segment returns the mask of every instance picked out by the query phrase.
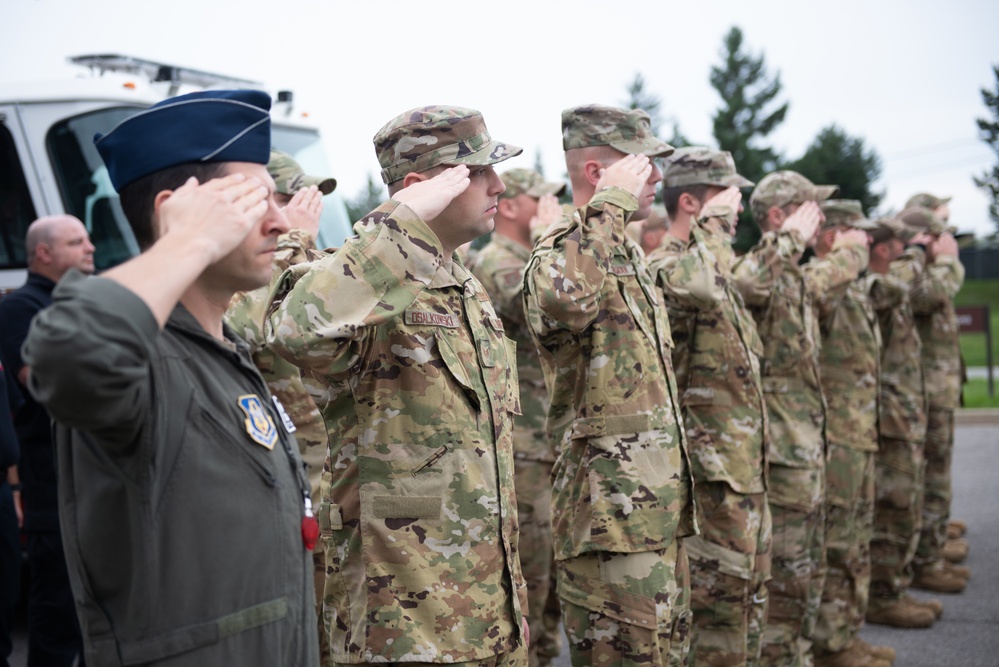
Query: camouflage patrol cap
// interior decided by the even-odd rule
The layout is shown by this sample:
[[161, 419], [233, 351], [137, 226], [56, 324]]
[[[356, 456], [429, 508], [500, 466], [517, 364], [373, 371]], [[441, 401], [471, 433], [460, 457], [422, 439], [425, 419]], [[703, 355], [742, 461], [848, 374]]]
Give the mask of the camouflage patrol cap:
[[820, 228], [825, 229], [842, 226], [869, 231], [874, 228], [871, 222], [865, 217], [861, 202], [857, 200], [837, 199], [822, 202], [820, 206], [825, 218]]
[[673, 153], [675, 148], [653, 136], [649, 114], [641, 110], [630, 110], [598, 105], [583, 105], [562, 111], [563, 150], [593, 146], [608, 145], [626, 154], [644, 154], [650, 157], [664, 157]]
[[533, 170], [522, 168], [514, 168], [504, 172], [499, 176], [507, 189], [498, 197], [503, 198], [512, 198], [522, 194], [536, 198], [549, 194], [558, 196], [565, 192], [566, 187], [565, 183], [546, 182], [541, 174]]
[[926, 233], [937, 236], [947, 231], [946, 225], [931, 209], [921, 206], [911, 206], [906, 208], [896, 216], [900, 220], [917, 233]]
[[951, 197], [940, 198], [928, 193], [918, 193], [910, 197], [906, 203], [905, 207], [921, 206], [932, 210], [951, 201]]
[[799, 204], [809, 201], [821, 202], [827, 199], [837, 192], [839, 186], [825, 185], [816, 185], [799, 173], [792, 171], [779, 171], [768, 174], [757, 184], [750, 197], [750, 204], [753, 215], [758, 221], [770, 208], [775, 206], [779, 208], [791, 204]]
[[908, 243], [915, 234], [914, 230], [906, 226], [902, 221], [895, 218], [880, 218], [871, 222], [872, 227], [869, 231], [872, 240], [872, 244], [877, 244], [882, 243], [892, 238], [896, 238]]
[[663, 171], [664, 187], [674, 187], [692, 185], [707, 185], [725, 187], [735, 186], [741, 188], [754, 186], [753, 182], [738, 174], [731, 153], [704, 147], [684, 147], [678, 149], [665, 161]]
[[455, 106], [434, 105], [409, 110], [392, 119], [377, 132], [373, 139], [378, 160], [382, 168], [381, 175], [383, 182], [390, 184], [402, 179], [409, 173], [425, 171], [439, 165], [491, 165], [521, 154], [522, 148], [492, 140], [480, 111]]
[[297, 161], [291, 156], [286, 153], [271, 149], [267, 170], [276, 183], [276, 192], [287, 195], [294, 195], [300, 190], [313, 185], [317, 186], [323, 195], [327, 195], [335, 190], [337, 183], [334, 178], [325, 178], [306, 175]]

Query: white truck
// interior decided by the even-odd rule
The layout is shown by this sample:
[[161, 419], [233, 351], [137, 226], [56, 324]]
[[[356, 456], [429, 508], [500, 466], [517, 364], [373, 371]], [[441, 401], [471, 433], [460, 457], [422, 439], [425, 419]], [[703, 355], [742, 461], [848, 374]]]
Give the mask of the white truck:
[[[71, 62], [91, 70], [81, 79], [0, 86], [0, 294], [22, 285], [26, 277], [24, 237], [27, 226], [39, 216], [70, 213], [84, 222], [96, 247], [95, 260], [98, 272], [116, 265], [139, 251], [101, 159], [92, 141], [96, 132], [106, 133], [121, 120], [167, 97], [207, 88], [263, 88], [258, 82], [119, 55], [90, 55], [70, 58]], [[309, 174], [336, 176], [328, 164], [318, 128], [294, 112], [291, 92], [279, 91], [272, 109], [272, 145], [292, 155]], [[343, 199], [335, 192], [325, 197], [318, 246], [339, 246], [352, 232]]]

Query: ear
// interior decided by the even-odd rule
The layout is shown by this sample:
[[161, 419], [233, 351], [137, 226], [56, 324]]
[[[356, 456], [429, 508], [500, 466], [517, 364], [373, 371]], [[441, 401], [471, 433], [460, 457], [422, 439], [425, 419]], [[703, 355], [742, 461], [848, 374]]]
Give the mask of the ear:
[[403, 188], [405, 188], [428, 179], [427, 175], [417, 172], [409, 172], [403, 179]]
[[153, 229], [154, 236], [154, 240], [158, 240], [166, 231], [160, 227], [160, 211], [162, 206], [173, 194], [174, 190], [164, 190], [157, 193], [153, 200], [153, 209], [151, 221], [151, 225]]
[[583, 174], [589, 184], [595, 186], [599, 181], [605, 166], [600, 161], [594, 160], [589, 160], [583, 164]]
[[34, 257], [44, 264], [50, 264], [52, 261], [52, 250], [50, 244], [43, 242], [39, 242], [36, 246], [34, 252]]
[[781, 208], [776, 206], [772, 206], [767, 210], [767, 214], [766, 218], [769, 228], [775, 230], [780, 229], [787, 216]]
[[512, 219], [516, 217], [517, 208], [518, 208], [514, 198], [500, 198], [497, 203], [497, 211], [503, 218]]
[[677, 202], [678, 208], [687, 214], [692, 217], [696, 217], [700, 210], [702, 203], [695, 197], [691, 194], [685, 192], [680, 195]]

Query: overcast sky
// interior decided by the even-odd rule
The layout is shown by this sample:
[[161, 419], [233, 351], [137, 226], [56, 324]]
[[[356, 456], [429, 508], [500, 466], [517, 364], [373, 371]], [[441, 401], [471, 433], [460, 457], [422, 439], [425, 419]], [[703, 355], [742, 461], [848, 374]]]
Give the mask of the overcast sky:
[[987, 201], [970, 180], [995, 161], [986, 146], [977, 140], [974, 118], [986, 115], [979, 89], [995, 85], [990, 65], [999, 63], [999, 3], [994, 0], [843, 0], [833, 3], [786, 1], [550, 0], [430, 3], [368, 0], [364, 2], [302, 0], [287, 2], [179, 0], [5, 0], [0, 31], [0, 83], [77, 75], [77, 68], [64, 64], [67, 56], [88, 53], [118, 53], [263, 81], [268, 90], [292, 89], [300, 109], [320, 124], [341, 194], [351, 198], [378, 169], [370, 138], [390, 118], [411, 107], [442, 103], [481, 109], [494, 138], [525, 147], [525, 154], [503, 165], [531, 167], [540, 152], [548, 178], [561, 175], [560, 110], [583, 103], [624, 104], [627, 84], [641, 71], [648, 91], [663, 99], [665, 116], [674, 116], [689, 139], [712, 145], [711, 115], [721, 102], [707, 80], [711, 66], [719, 63], [722, 37], [734, 24], [742, 28], [750, 51], [764, 54], [770, 74], [780, 72], [789, 113], [772, 142], [788, 159], [800, 156], [819, 130], [833, 123], [864, 139], [883, 158], [884, 209], [899, 208], [917, 190], [952, 196], [952, 222], [963, 230], [987, 233], [996, 229], [987, 216]]

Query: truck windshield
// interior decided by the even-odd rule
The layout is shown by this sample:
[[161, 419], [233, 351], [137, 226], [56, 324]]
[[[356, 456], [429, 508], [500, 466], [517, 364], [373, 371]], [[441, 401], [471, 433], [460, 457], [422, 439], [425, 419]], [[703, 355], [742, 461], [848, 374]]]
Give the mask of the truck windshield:
[[140, 107], [112, 107], [76, 116], [62, 121], [52, 126], [47, 135], [46, 143], [66, 213], [73, 215], [83, 221], [95, 246], [95, 264], [98, 272], [116, 265], [138, 253], [138, 246], [121, 209], [117, 193], [112, 185], [106, 168], [93, 142], [95, 133], [106, 133], [123, 120], [140, 111]]

